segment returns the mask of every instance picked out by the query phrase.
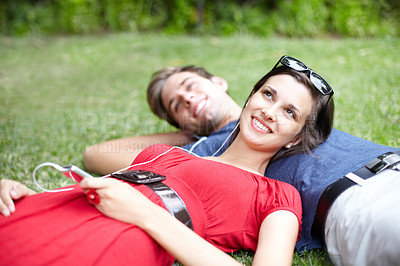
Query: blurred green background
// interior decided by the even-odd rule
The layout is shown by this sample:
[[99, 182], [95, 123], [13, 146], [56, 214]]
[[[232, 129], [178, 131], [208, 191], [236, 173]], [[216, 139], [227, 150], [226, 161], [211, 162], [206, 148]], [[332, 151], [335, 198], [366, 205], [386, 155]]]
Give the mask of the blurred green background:
[[204, 66], [213, 74], [223, 77], [228, 81], [230, 94], [241, 106], [258, 79], [271, 69], [281, 55], [286, 54], [299, 58], [326, 79], [334, 89], [336, 108], [334, 126], [339, 129], [380, 144], [400, 147], [400, 56], [400, 38], [387, 39], [335, 38], [302, 39], [274, 37], [262, 38], [246, 35], [236, 35], [227, 37], [175, 36], [161, 34], [129, 33], [114, 34], [61, 37], [49, 37], [37, 36], [21, 37], [0, 37], [0, 176], [29, 180], [34, 167], [44, 161], [53, 161], [63, 164], [74, 164], [82, 166], [82, 151], [89, 145], [115, 138], [174, 130], [171, 126], [153, 115], [146, 101], [146, 88], [153, 72], [167, 66], [194, 64]]
[[30, 33], [52, 34], [69, 33], [80, 34], [122, 31], [146, 32], [151, 31], [179, 34], [201, 34], [230, 35], [240, 33], [247, 33], [265, 37], [277, 34], [288, 36], [322, 36], [326, 35], [345, 36], [400, 36], [400, 1], [396, 0], [220, 0], [216, 1], [206, 0], [3, 0], [0, 4], [0, 22], [1, 34], [22, 35]]

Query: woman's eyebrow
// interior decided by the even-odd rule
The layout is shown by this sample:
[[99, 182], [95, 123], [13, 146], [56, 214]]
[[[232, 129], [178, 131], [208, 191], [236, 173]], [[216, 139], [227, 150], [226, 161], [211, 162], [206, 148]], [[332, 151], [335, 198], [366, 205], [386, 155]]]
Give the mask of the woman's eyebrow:
[[268, 85], [266, 87], [268, 88], [273, 95], [277, 95], [277, 91], [272, 87]]
[[299, 107], [298, 109], [295, 105], [294, 106], [291, 102], [288, 106], [300, 115], [301, 115], [301, 113], [299, 109]]
[[[297, 107], [292, 103], [288, 104], [288, 106], [289, 107], [299, 114], [300, 116], [301, 114], [300, 109]], [[278, 94], [277, 90], [276, 90], [272, 87], [268, 85], [266, 87], [269, 89], [272, 94], [276, 97], [278, 96]]]

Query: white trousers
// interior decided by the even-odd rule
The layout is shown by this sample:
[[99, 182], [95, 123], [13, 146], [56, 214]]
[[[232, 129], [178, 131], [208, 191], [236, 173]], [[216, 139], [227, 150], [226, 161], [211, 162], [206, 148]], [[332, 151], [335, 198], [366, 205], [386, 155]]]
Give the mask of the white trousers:
[[365, 181], [362, 186], [356, 185], [348, 189], [339, 196], [332, 206], [328, 213], [325, 228], [325, 236], [328, 253], [332, 261], [335, 265], [350, 265], [354, 266], [371, 265], [400, 265], [400, 171], [390, 170], [386, 170], [381, 173]]

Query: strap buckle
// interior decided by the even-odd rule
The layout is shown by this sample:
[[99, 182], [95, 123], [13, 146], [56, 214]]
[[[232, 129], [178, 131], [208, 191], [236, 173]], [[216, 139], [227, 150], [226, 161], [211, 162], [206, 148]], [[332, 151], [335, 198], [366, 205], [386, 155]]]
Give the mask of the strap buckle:
[[166, 179], [166, 177], [149, 171], [135, 170], [130, 170], [132, 171], [120, 172], [122, 173], [111, 174], [111, 176], [131, 183], [138, 184], [149, 184], [158, 182], [162, 181]]
[[369, 170], [376, 174], [377, 174], [385, 170], [385, 169], [392, 168], [399, 170], [400, 170], [400, 164], [398, 165], [396, 164], [400, 163], [400, 154], [394, 153], [392, 152], [388, 152], [376, 158], [369, 162], [365, 165]]

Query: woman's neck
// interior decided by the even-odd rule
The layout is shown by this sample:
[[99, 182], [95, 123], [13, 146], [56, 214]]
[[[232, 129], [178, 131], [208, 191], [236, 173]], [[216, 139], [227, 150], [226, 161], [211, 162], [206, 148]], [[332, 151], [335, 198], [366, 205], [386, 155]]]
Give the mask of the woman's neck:
[[224, 153], [218, 157], [207, 157], [210, 159], [232, 165], [247, 171], [262, 175], [264, 175], [267, 166], [270, 160], [274, 154], [269, 154], [265, 151], [261, 151], [252, 149], [242, 142], [236, 141], [232, 143]]

